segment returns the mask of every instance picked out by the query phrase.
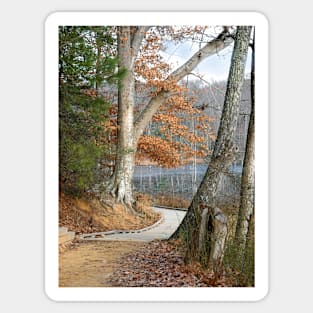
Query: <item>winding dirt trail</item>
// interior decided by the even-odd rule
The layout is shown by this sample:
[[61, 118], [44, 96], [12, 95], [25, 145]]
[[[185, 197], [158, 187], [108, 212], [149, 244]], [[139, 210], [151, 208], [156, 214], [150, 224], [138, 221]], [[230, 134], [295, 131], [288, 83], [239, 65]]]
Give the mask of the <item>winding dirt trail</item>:
[[59, 287], [111, 287], [107, 279], [115, 270], [119, 268], [121, 258], [125, 255], [137, 250], [146, 243], [156, 239], [160, 240], [169, 238], [172, 233], [176, 230], [186, 213], [185, 211], [160, 208], [152, 208], [163, 215], [163, 220], [157, 226], [145, 231], [137, 233], [126, 232], [108, 235], [104, 235], [99, 238], [95, 237], [81, 240], [59, 254]]
[[67, 249], [59, 254], [59, 287], [109, 287], [107, 279], [111, 273], [119, 267], [119, 261], [123, 256], [132, 252], [140, 248], [144, 244], [143, 242], [129, 241], [83, 241], [75, 244], [73, 248]]

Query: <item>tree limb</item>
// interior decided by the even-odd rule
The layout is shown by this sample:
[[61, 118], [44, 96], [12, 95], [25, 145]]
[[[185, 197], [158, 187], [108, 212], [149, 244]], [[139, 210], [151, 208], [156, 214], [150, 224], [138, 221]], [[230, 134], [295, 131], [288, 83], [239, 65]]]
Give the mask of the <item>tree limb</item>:
[[135, 32], [134, 33], [132, 36], [131, 45], [132, 53], [132, 57], [131, 68], [133, 69], [134, 64], [137, 54], [138, 56], [138, 51], [147, 31], [148, 31], [151, 26], [141, 26], [139, 27], [134, 27]]
[[[233, 40], [229, 36], [229, 32], [225, 29], [214, 39], [208, 43], [191, 57], [181, 66], [168, 76], [166, 81], [173, 82], [178, 82], [188, 74], [192, 72], [204, 59], [212, 55], [216, 54], [230, 45]], [[138, 142], [139, 138], [143, 132], [146, 126], [153, 116], [158, 109], [168, 96], [171, 92], [163, 90], [155, 97], [153, 97], [144, 109], [137, 118], [134, 125], [135, 129], [135, 142]]]

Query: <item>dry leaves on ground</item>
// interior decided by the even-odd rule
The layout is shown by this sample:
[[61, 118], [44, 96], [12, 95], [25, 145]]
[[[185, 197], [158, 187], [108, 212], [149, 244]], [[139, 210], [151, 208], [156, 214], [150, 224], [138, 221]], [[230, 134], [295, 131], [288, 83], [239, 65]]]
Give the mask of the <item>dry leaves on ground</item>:
[[59, 198], [59, 226], [67, 227], [69, 230], [74, 231], [78, 234], [82, 233], [99, 232], [105, 231], [109, 230], [109, 228], [95, 222], [91, 217], [91, 216], [77, 209], [75, 204], [75, 200], [70, 197], [60, 193]]
[[119, 269], [112, 274], [108, 281], [115, 287], [222, 287], [227, 285], [225, 276], [220, 274], [218, 275], [212, 271], [204, 271], [199, 264], [194, 264], [186, 266], [183, 261], [183, 255], [177, 242], [154, 241], [145, 245], [136, 252], [123, 257], [120, 261]]
[[59, 226], [63, 226], [68, 228], [68, 230], [75, 231], [76, 234], [86, 233], [101, 232], [112, 230], [123, 230], [141, 229], [151, 225], [158, 221], [161, 217], [160, 214], [151, 210], [149, 200], [146, 196], [140, 195], [137, 198], [135, 209], [137, 215], [134, 215], [129, 212], [120, 204], [113, 204], [113, 199], [110, 205], [104, 205], [97, 199], [88, 200], [71, 198], [71, 197], [60, 192], [59, 199]]

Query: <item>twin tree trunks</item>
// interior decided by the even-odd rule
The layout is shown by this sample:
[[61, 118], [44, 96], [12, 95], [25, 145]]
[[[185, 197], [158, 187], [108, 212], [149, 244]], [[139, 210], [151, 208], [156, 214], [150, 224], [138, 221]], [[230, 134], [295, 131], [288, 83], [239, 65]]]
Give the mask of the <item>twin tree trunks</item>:
[[183, 237], [187, 244], [186, 263], [194, 260], [199, 261], [206, 266], [215, 266], [220, 264], [223, 260], [224, 248], [227, 232], [227, 218], [223, 213], [216, 205], [216, 195], [218, 186], [223, 174], [235, 158], [238, 148], [234, 146], [233, 140], [239, 114], [240, 98], [244, 77], [244, 72], [250, 39], [251, 27], [245, 26], [239, 26], [236, 33], [235, 43], [233, 51], [224, 104], [221, 120], [215, 145], [211, 160], [209, 164], [208, 169], [189, 208], [185, 218], [173, 237]]
[[239, 259], [245, 258], [244, 251], [248, 251], [249, 241], [253, 241], [253, 232], [254, 226], [253, 222], [254, 212], [254, 197], [255, 175], [254, 157], [255, 145], [255, 95], [254, 91], [255, 85], [255, 69], [254, 60], [255, 56], [254, 41], [252, 47], [251, 72], [251, 110], [248, 131], [246, 146], [246, 150], [244, 162], [241, 186], [240, 203], [237, 225], [236, 227], [235, 240], [238, 249], [241, 253], [238, 255]]

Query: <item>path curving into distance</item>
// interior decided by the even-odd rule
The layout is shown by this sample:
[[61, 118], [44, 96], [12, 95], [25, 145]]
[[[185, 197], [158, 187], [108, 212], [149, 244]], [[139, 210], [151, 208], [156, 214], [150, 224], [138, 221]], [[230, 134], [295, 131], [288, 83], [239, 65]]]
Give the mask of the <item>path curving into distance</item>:
[[183, 210], [169, 209], [157, 207], [152, 207], [153, 211], [160, 212], [162, 216], [161, 220], [152, 226], [141, 230], [133, 231], [116, 231], [102, 232], [89, 234], [85, 234], [81, 235], [81, 239], [86, 240], [103, 240], [110, 241], [114, 240], [119, 241], [144, 241], [148, 242], [157, 239], [161, 240], [170, 238], [169, 237], [173, 234], [180, 224], [185, 216], [187, 211]]

